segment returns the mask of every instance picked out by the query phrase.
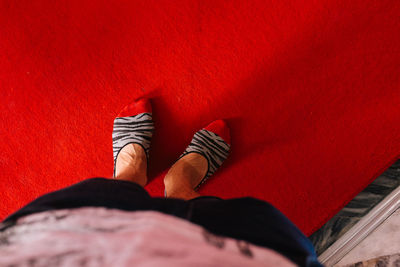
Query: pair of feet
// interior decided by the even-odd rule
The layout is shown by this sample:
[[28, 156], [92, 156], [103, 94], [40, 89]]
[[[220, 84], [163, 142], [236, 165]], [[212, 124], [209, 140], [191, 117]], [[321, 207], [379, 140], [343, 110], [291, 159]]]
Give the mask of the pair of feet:
[[[179, 198], [187, 200], [200, 196], [196, 191], [200, 185], [210, 178], [227, 157], [230, 149], [230, 137], [229, 130], [225, 122], [221, 120], [216, 120], [201, 130], [195, 133], [191, 142], [184, 152], [169, 170], [164, 179], [166, 197]], [[150, 102], [146, 99], [140, 99], [125, 107], [120, 113], [114, 121], [113, 138], [114, 162], [114, 179], [126, 180], [137, 183], [144, 187], [147, 183], [147, 165], [151, 139], [154, 129], [154, 124], [152, 118], [152, 111]]]

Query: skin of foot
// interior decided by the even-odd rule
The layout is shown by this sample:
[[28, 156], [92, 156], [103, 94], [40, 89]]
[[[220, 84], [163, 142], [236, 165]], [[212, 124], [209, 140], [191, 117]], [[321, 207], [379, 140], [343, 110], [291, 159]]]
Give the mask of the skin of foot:
[[194, 189], [201, 181], [207, 173], [208, 165], [207, 159], [203, 156], [197, 153], [189, 153], [177, 161], [169, 170], [167, 174], [164, 179], [164, 183], [167, 197], [170, 198], [178, 198], [186, 200], [192, 199], [201, 196]]
[[115, 179], [124, 180], [134, 182], [144, 187], [147, 183], [147, 163], [146, 154], [144, 150], [141, 145], [135, 144], [129, 144], [122, 148], [117, 157], [115, 169]]

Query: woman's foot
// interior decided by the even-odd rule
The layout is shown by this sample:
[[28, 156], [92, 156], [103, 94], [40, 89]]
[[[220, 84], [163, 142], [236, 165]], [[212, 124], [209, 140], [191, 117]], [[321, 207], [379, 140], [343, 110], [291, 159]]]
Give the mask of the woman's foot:
[[129, 144], [122, 148], [117, 157], [115, 165], [115, 171], [114, 178], [120, 180], [125, 180], [137, 183], [143, 187], [147, 184], [147, 163], [146, 154], [144, 150], [141, 145], [135, 144]]
[[170, 169], [164, 179], [165, 193], [167, 197], [175, 198], [179, 198], [187, 200], [200, 196], [196, 191], [205, 181], [209, 179], [220, 166], [229, 154], [230, 146], [230, 138], [229, 129], [223, 120], [218, 120], [213, 122], [206, 127], [195, 134], [191, 142], [179, 159]]
[[147, 184], [147, 164], [151, 138], [154, 130], [154, 124], [152, 120], [152, 111], [150, 102], [146, 99], [140, 99], [126, 106], [120, 113], [114, 121], [113, 138], [114, 168], [114, 178], [124, 180], [135, 182], [143, 186]]

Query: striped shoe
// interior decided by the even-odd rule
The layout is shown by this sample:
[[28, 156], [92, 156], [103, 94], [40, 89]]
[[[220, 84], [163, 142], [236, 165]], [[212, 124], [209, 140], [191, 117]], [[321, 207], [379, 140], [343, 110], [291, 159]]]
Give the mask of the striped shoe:
[[196, 190], [209, 179], [222, 164], [229, 154], [230, 148], [230, 136], [229, 129], [226, 124], [223, 120], [216, 120], [201, 130], [195, 133], [191, 142], [184, 152], [179, 158], [178, 160], [183, 157], [190, 153], [198, 153], [202, 155], [207, 159], [208, 165], [208, 169], [205, 176], [200, 182], [193, 190]]
[[118, 115], [115, 119], [114, 122], [112, 137], [113, 143], [114, 169], [114, 178], [115, 176], [116, 161], [119, 153], [127, 144], [137, 144], [141, 146], [146, 153], [147, 161], [148, 159], [151, 140], [154, 129], [154, 123], [152, 119], [152, 110], [151, 105], [148, 99], [140, 99], [126, 106]]

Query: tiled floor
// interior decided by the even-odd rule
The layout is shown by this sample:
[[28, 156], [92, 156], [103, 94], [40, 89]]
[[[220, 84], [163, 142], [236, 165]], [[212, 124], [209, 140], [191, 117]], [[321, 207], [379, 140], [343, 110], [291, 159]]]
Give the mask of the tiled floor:
[[400, 265], [400, 254], [395, 254], [393, 255], [384, 256], [364, 261], [358, 262], [356, 263], [344, 266], [343, 267], [392, 267], [399, 267]]
[[379, 266], [383, 267], [390, 266], [400, 266], [400, 254], [399, 256], [400, 248], [400, 211], [399, 209], [389, 217], [361, 242], [339, 261], [334, 267], [367, 266]]
[[364, 190], [358, 195], [346, 206], [320, 229], [310, 236], [310, 239], [314, 245], [318, 255], [319, 255], [323, 252], [354, 225], [373, 208], [382, 200], [396, 188], [400, 185], [400, 160], [398, 160]]

